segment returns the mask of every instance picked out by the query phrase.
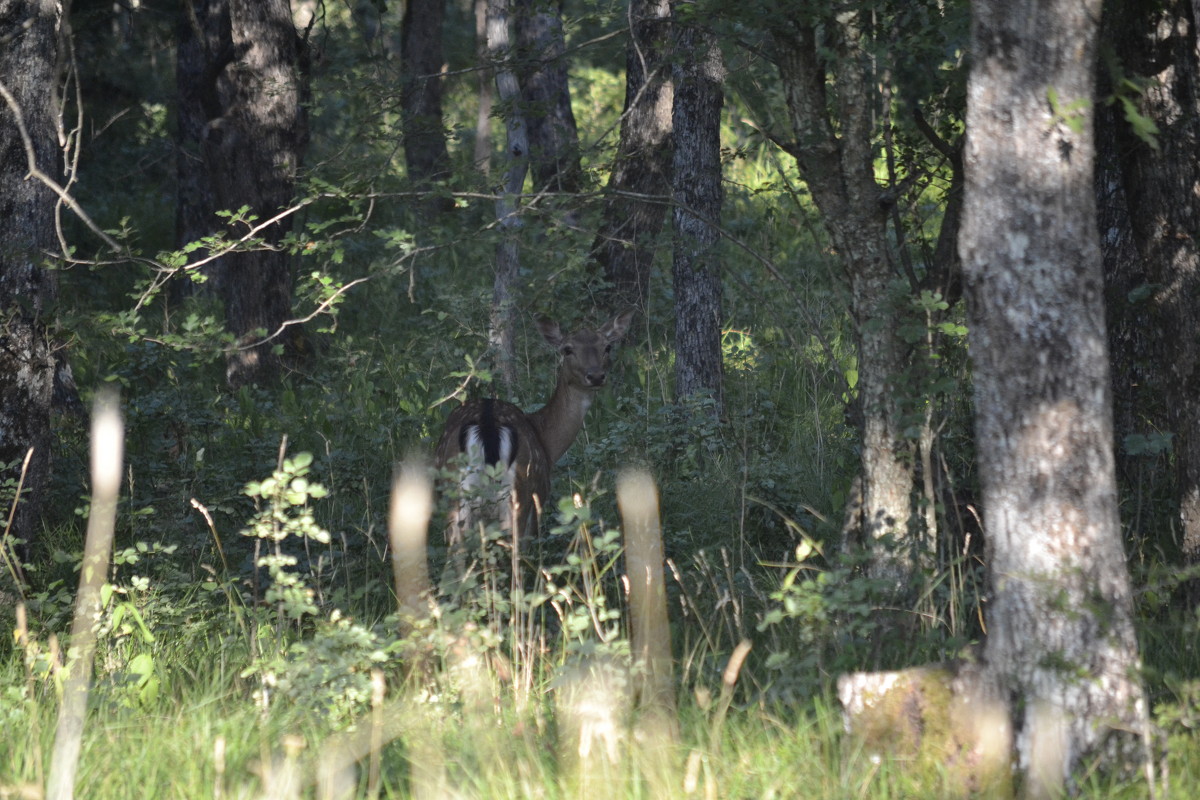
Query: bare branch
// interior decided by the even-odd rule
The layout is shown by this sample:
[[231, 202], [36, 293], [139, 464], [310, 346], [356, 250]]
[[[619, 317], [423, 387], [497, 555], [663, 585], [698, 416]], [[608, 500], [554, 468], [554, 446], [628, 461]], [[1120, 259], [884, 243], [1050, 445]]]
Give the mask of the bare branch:
[[114, 252], [120, 254], [126, 254], [125, 249], [115, 240], [99, 228], [96, 224], [64, 187], [60, 186], [54, 178], [41, 170], [37, 165], [35, 151], [24, 121], [23, 113], [16, 99], [4, 83], [0, 80], [0, 94], [13, 112], [14, 118], [23, 143], [27, 161], [28, 175], [39, 181], [57, 195], [62, 203], [73, 211], [78, 218]]

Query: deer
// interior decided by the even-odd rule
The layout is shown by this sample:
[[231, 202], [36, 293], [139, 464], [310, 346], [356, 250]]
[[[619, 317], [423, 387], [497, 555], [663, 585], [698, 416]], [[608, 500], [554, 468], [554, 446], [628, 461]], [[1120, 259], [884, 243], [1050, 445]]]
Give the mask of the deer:
[[518, 537], [536, 534], [542, 511], [550, 501], [552, 467], [565, 454], [582, 429], [587, 412], [599, 390], [605, 385], [614, 347], [626, 333], [633, 315], [632, 309], [622, 312], [597, 329], [585, 328], [565, 337], [558, 323], [544, 316], [536, 322], [543, 339], [557, 350], [561, 359], [553, 392], [541, 409], [527, 413], [514, 404], [492, 398], [467, 401], [449, 415], [435, 451], [435, 466], [439, 471], [454, 467], [465, 498], [451, 510], [446, 543], [454, 550], [462, 545], [465, 532], [474, 524], [475, 507], [469, 499], [482, 481], [485, 467], [501, 471], [502, 494], [487, 511], [512, 539], [515, 554]]

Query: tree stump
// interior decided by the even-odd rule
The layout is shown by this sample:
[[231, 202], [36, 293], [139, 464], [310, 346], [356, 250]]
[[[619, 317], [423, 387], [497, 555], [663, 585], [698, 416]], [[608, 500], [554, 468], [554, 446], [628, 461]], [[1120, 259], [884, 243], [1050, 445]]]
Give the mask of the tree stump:
[[988, 685], [983, 665], [972, 659], [960, 660], [916, 667], [900, 671], [844, 674], [838, 679], [838, 698], [842, 705], [845, 728], [872, 761], [907, 762], [917, 773], [940, 773], [944, 783], [938, 788], [952, 796], [1011, 797], [1012, 791], [1010, 756], [1011, 733], [1005, 709]]

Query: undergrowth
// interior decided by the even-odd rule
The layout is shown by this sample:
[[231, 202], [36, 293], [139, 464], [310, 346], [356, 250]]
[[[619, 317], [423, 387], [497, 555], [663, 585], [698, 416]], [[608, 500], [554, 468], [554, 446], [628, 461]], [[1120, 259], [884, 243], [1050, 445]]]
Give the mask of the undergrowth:
[[[474, 579], [465, 583], [451, 573], [438, 585], [436, 614], [414, 628], [399, 624], [382, 559], [370, 547], [342, 549], [337, 535], [323, 527], [321, 508], [338, 502], [314, 476], [320, 458], [279, 448], [274, 469], [243, 487], [241, 526], [222, 525], [197, 501], [196, 542], [186, 549], [151, 540], [120, 544], [114, 558], [101, 620], [92, 709], [87, 722], [79, 787], [88, 797], [289, 795], [288, 780], [311, 791], [319, 755], [346, 733], [379, 725], [380, 740], [357, 767], [354, 796], [421, 796], [432, 784], [461, 797], [565, 797], [577, 789], [576, 757], [561, 737], [564, 711], [555, 703], [582, 668], [628, 663], [628, 621], [620, 539], [586, 492], [562, 499], [554, 519], [513, 576], [502, 537], [484, 536]], [[670, 755], [673, 792], [681, 796], [754, 797], [940, 796], [944, 779], [873, 759], [843, 735], [840, 712], [828, 692], [837, 673], [871, 664], [890, 666], [879, 641], [911, 663], [947, 656], [955, 638], [915, 616], [897, 632], [879, 631], [878, 591], [849, 560], [828, 558], [820, 527], [786, 519], [798, 542], [786, 559], [758, 558], [748, 544], [711, 547], [676, 556], [668, 564], [680, 736]], [[46, 586], [24, 596], [25, 622], [0, 663], [0, 724], [24, 735], [0, 737], [0, 794], [22, 795], [44, 785], [65, 650], [61, 636], [79, 556], [63, 552], [40, 571]], [[1166, 746], [1156, 767], [1170, 775], [1168, 797], [1192, 796], [1196, 687], [1175, 667], [1158, 687], [1155, 714]], [[611, 788], [619, 797], [663, 796], [634, 765]], [[629, 715], [627, 679], [589, 677], [620, 715]], [[342, 565], [354, 553], [365, 554], [378, 570], [358, 593]], [[1109, 784], [1093, 778], [1087, 796], [1138, 797], [1147, 787]], [[750, 654], [730, 680], [726, 671], [739, 644]], [[1153, 658], [1188, 658], [1159, 642]], [[587, 758], [598, 759], [607, 741], [599, 731]], [[398, 728], [381, 723], [384, 715], [404, 720]], [[621, 753], [640, 746], [618, 738]], [[124, 517], [146, 513], [128, 504]]]

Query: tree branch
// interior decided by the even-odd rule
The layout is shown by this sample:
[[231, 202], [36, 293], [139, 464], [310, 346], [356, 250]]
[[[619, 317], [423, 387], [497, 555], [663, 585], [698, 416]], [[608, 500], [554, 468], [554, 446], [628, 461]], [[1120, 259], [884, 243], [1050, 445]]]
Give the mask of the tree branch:
[[128, 256], [127, 251], [115, 240], [99, 228], [96, 224], [67, 191], [51, 176], [40, 169], [37, 164], [35, 150], [24, 121], [23, 113], [15, 98], [4, 83], [0, 80], [0, 94], [12, 111], [25, 151], [27, 162], [28, 176], [39, 181], [48, 188], [97, 236], [115, 253]]

